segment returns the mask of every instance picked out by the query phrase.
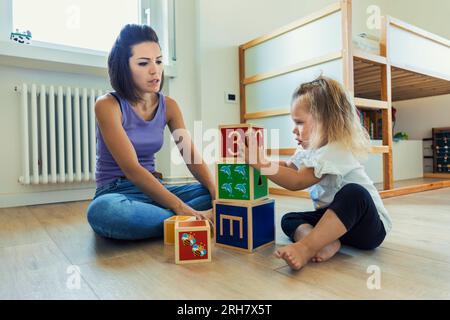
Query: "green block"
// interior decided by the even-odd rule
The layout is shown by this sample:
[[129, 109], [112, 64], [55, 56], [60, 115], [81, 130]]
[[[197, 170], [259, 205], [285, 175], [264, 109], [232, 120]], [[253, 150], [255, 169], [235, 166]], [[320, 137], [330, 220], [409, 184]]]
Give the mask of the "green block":
[[254, 201], [268, 196], [268, 184], [267, 177], [261, 175], [259, 171], [251, 167], [247, 164], [231, 164], [219, 163], [217, 166], [216, 175], [217, 179], [216, 194], [216, 199], [227, 200]]

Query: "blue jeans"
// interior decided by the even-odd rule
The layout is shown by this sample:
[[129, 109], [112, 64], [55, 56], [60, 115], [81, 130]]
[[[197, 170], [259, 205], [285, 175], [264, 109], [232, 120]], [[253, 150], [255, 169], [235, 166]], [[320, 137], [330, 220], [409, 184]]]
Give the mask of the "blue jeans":
[[[163, 236], [163, 228], [164, 220], [174, 215], [172, 211], [164, 208], [143, 193], [130, 181], [124, 178], [119, 178], [97, 189], [93, 200], [90, 204], [87, 210], [87, 219], [93, 230], [99, 235], [110, 238], [128, 240], [134, 240], [159, 237]], [[177, 196], [184, 202], [195, 210], [206, 210], [212, 207], [210, 194], [207, 189], [197, 182], [193, 184], [179, 185], [165, 185], [165, 188]]]

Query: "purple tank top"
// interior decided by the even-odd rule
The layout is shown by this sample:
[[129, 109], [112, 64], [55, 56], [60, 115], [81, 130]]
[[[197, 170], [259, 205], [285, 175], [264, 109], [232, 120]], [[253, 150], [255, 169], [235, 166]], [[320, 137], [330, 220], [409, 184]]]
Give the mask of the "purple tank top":
[[[164, 129], [166, 125], [166, 112], [165, 99], [163, 93], [158, 93], [159, 103], [155, 114], [152, 120], [146, 121], [139, 116], [132, 107], [129, 102], [121, 97], [115, 92], [110, 93], [118, 100], [122, 114], [122, 125], [128, 136], [136, 152], [140, 164], [150, 172], [155, 172], [155, 167], [154, 162], [155, 158], [154, 154], [161, 149], [163, 142]], [[107, 147], [104, 141], [99, 128], [97, 124], [96, 129], [97, 144], [96, 167], [96, 183], [98, 188], [120, 177], [124, 177], [125, 175], [116, 162]]]

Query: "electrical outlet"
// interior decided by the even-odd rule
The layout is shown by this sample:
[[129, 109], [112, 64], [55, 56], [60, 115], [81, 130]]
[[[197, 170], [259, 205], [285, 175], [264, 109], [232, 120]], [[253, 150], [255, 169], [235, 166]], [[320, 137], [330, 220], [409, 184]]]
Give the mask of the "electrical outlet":
[[236, 104], [238, 99], [236, 94], [231, 92], [225, 92], [225, 102], [227, 103], [231, 103]]

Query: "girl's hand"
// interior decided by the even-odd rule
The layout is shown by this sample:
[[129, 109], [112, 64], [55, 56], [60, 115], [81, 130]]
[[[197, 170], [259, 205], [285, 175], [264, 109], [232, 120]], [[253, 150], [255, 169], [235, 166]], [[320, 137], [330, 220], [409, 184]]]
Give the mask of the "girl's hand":
[[245, 138], [245, 143], [240, 143], [238, 150], [238, 156], [244, 159], [246, 163], [258, 168], [259, 167], [269, 164], [269, 161], [265, 157], [265, 152], [263, 146], [258, 146], [257, 141], [256, 131], [250, 129], [247, 134]]

